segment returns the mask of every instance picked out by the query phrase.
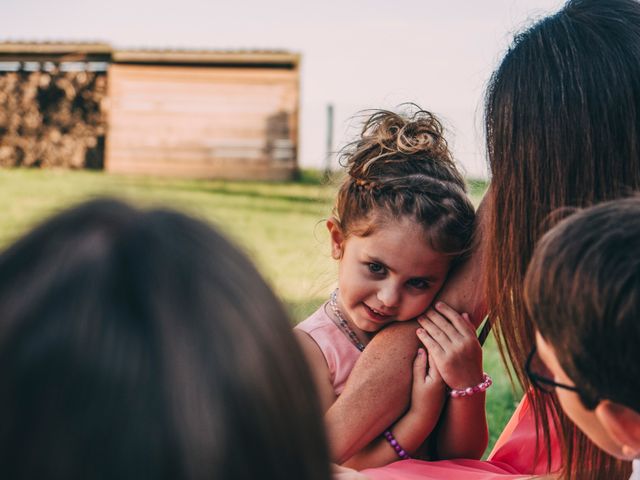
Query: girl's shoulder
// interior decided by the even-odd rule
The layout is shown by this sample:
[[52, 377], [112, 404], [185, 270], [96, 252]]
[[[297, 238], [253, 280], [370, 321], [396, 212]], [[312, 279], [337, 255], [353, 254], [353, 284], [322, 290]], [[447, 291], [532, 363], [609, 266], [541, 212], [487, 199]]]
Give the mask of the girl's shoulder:
[[310, 334], [314, 331], [319, 330], [330, 330], [337, 329], [337, 327], [326, 312], [326, 303], [317, 308], [317, 310], [304, 320], [296, 325], [295, 329], [304, 331]]
[[320, 308], [305, 320], [297, 325], [295, 329], [306, 334], [319, 350], [323, 356], [329, 371], [330, 380], [337, 395], [341, 392], [351, 371], [361, 352], [355, 347], [344, 333], [333, 321], [326, 312], [324, 303]]

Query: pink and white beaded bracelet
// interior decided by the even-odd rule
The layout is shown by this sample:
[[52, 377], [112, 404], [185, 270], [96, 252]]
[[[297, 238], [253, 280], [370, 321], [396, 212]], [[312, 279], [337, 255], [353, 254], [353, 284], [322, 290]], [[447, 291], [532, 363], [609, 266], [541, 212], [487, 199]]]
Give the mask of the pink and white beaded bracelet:
[[492, 384], [492, 380], [490, 376], [485, 372], [483, 376], [482, 382], [474, 386], [469, 387], [462, 389], [451, 389], [449, 393], [452, 398], [456, 398], [472, 396], [476, 393], [483, 392], [487, 390]]

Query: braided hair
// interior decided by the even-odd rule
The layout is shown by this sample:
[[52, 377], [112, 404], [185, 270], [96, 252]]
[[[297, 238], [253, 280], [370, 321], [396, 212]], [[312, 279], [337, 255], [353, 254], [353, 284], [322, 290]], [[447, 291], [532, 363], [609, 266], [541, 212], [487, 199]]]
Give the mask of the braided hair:
[[443, 134], [443, 127], [437, 118], [430, 112], [418, 109], [409, 116], [383, 110], [374, 112], [365, 122], [359, 139], [348, 145], [341, 151], [340, 160], [348, 174], [339, 189], [333, 211], [334, 218], [345, 236], [352, 234], [367, 236], [387, 221], [394, 219], [410, 218], [422, 226], [430, 246], [436, 251], [457, 257], [467, 251], [471, 240], [475, 215], [473, 206], [467, 196], [464, 180], [455, 165]]

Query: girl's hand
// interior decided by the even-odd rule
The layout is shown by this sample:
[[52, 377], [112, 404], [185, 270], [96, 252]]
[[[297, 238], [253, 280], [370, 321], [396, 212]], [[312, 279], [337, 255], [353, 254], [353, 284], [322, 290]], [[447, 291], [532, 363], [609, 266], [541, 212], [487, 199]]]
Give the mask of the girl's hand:
[[435, 425], [437, 420], [440, 415], [445, 396], [446, 386], [435, 364], [431, 357], [423, 348], [419, 348], [414, 362], [413, 371], [413, 379], [410, 412], [414, 413], [420, 416], [422, 422]]
[[475, 330], [467, 314], [460, 314], [443, 302], [439, 301], [435, 304], [436, 309], [429, 309], [418, 321], [422, 328], [417, 330], [417, 335], [428, 350], [430, 359], [433, 359], [439, 373], [447, 385], [453, 389], [461, 389], [481, 383], [483, 377], [482, 364], [482, 350], [476, 336]]

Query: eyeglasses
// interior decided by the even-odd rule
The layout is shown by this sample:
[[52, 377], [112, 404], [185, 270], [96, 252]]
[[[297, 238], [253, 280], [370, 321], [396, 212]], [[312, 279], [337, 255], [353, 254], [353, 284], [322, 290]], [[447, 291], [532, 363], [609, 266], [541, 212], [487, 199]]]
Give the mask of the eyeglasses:
[[540, 390], [551, 393], [554, 388], [560, 388], [579, 393], [581, 393], [577, 387], [556, 382], [553, 378], [546, 375], [552, 375], [537, 354], [537, 347], [534, 345], [527, 358], [525, 365], [525, 371], [529, 379], [534, 386]]
[[593, 410], [599, 404], [600, 400], [588, 395], [573, 385], [569, 385], [557, 382], [553, 379], [547, 367], [537, 354], [537, 347], [534, 345], [526, 360], [525, 367], [525, 371], [529, 379], [534, 387], [539, 390], [547, 393], [551, 393], [557, 388], [568, 390], [578, 394], [586, 408]]

